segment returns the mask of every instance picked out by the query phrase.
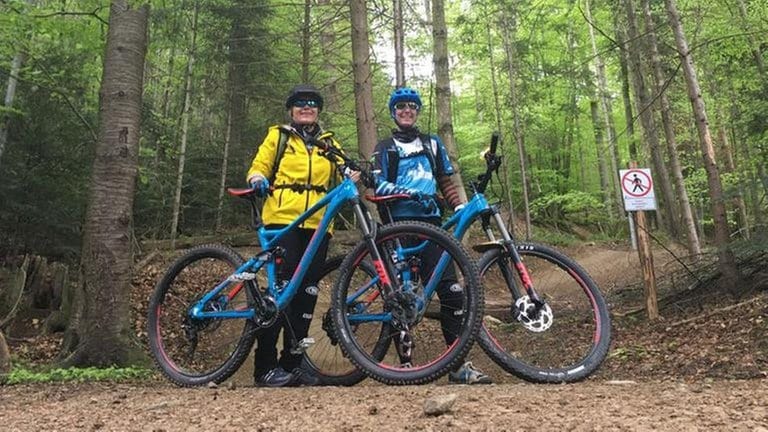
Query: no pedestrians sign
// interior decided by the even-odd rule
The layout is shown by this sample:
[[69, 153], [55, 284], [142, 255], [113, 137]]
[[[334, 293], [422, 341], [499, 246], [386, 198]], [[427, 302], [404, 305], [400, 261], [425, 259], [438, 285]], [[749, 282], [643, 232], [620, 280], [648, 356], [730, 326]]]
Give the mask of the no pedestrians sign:
[[650, 168], [636, 168], [632, 169], [619, 170], [619, 177], [626, 211], [636, 211], [655, 210], [657, 209]]

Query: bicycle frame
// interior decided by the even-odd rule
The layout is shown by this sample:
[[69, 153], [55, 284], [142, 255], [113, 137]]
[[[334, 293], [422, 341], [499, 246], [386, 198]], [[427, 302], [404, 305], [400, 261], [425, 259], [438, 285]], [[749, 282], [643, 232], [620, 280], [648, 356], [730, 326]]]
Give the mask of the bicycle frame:
[[[290, 224], [280, 229], [267, 229], [261, 224], [257, 224], [257, 232], [262, 252], [251, 258], [228, 277], [207, 293], [190, 308], [190, 316], [194, 319], [221, 318], [226, 319], [244, 318], [258, 320], [257, 311], [262, 296], [260, 292], [251, 293], [258, 297], [256, 307], [236, 310], [205, 310], [206, 304], [217, 299], [225, 304], [243, 288], [244, 282], [254, 280], [257, 272], [267, 265], [267, 294], [278, 310], [284, 310], [298, 290], [320, 246], [321, 241], [329, 229], [333, 220], [345, 205], [352, 203], [355, 214], [360, 222], [360, 227], [378, 275], [372, 283], [382, 282], [382, 290], [386, 295], [394, 290], [392, 281], [400, 279], [404, 290], [412, 290], [410, 270], [406, 268], [398, 272], [389, 259], [383, 260], [375, 244], [376, 226], [362, 201], [354, 181], [346, 175], [342, 182]], [[298, 264], [298, 267], [285, 287], [278, 285], [276, 264], [273, 255], [277, 243], [288, 233], [296, 229], [308, 219], [323, 208], [327, 209]], [[437, 288], [440, 277], [432, 277], [423, 289], [423, 296], [418, 303], [419, 311], [423, 311], [427, 302], [423, 300], [430, 298]], [[393, 258], [400, 261], [416, 253], [426, 246], [426, 241], [415, 247], [403, 247], [399, 245], [393, 252]], [[354, 320], [365, 321], [392, 321], [392, 313], [384, 314], [360, 314], [355, 316]], [[440, 276], [448, 264], [448, 257], [443, 257], [438, 265], [434, 274]], [[223, 298], [219, 296], [232, 282], [240, 282]], [[345, 163], [351, 163], [349, 159], [344, 159]]]
[[[354, 207], [358, 217], [364, 223], [360, 226], [365, 236], [372, 232], [365, 221], [370, 220], [364, 213], [355, 183], [346, 176], [340, 184], [290, 224], [280, 229], [267, 229], [262, 225], [256, 228], [262, 252], [251, 258], [241, 266], [229, 277], [203, 296], [191, 309], [191, 316], [196, 319], [211, 318], [255, 318], [255, 309], [228, 311], [203, 311], [204, 305], [220, 294], [232, 281], [252, 280], [265, 264], [267, 265], [268, 293], [274, 300], [278, 309], [283, 310], [295, 294], [319, 248], [321, 242], [334, 218], [343, 206], [350, 202], [358, 202]], [[326, 211], [298, 265], [296, 270], [288, 283], [285, 287], [278, 287], [276, 265], [272, 255], [275, 245], [288, 233], [296, 229], [315, 213], [327, 207]], [[242, 288], [242, 284], [232, 290], [231, 298]]]

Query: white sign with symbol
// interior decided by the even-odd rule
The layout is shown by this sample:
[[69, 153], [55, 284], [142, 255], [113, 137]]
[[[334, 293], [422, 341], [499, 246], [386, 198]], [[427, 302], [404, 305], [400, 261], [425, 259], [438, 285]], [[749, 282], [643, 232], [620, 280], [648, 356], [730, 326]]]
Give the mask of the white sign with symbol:
[[626, 211], [636, 211], [655, 210], [657, 209], [650, 168], [637, 168], [633, 169], [619, 170], [619, 177]]

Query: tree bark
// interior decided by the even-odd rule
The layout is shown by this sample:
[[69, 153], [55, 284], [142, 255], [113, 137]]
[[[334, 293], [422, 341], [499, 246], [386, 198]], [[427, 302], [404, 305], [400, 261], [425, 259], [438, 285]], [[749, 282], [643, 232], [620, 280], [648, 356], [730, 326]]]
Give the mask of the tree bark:
[[406, 85], [405, 70], [404, 43], [404, 33], [402, 7], [402, 0], [393, 0], [393, 39], [395, 55], [395, 65], [396, 79], [395, 81], [396, 87], [403, 87]]
[[638, 160], [638, 155], [636, 137], [634, 129], [634, 116], [632, 106], [630, 90], [630, 81], [628, 67], [628, 57], [626, 43], [627, 38], [625, 32], [621, 27], [621, 1], [614, 2], [613, 14], [614, 28], [614, 33], [618, 44], [619, 64], [619, 70], [621, 81], [621, 91], [624, 110], [627, 140], [628, 142], [628, 152], [631, 160]]
[[605, 153], [603, 150], [605, 146], [603, 135], [603, 127], [604, 123], [600, 117], [597, 100], [590, 100], [590, 109], [593, 126], [594, 135], [600, 185], [604, 203], [609, 212], [613, 207], [610, 190], [607, 169], [607, 165], [605, 161]]
[[[605, 194], [612, 199], [605, 204], [607, 205], [611, 215], [615, 214], [619, 215], [623, 214], [624, 210], [622, 206], [622, 197], [621, 190], [618, 184], [618, 159], [617, 136], [613, 119], [613, 114], [611, 98], [608, 88], [604, 62], [598, 50], [589, 1], [586, 2], [585, 11], [588, 21], [589, 34], [594, 58], [600, 104], [602, 111], [608, 143], [608, 150], [611, 172], [607, 180], [611, 183], [604, 186], [611, 189], [604, 189]], [[600, 155], [602, 152], [602, 147], [600, 147]]]
[[[340, 77], [339, 70], [336, 65], [337, 59], [336, 53], [337, 49], [334, 45], [336, 40], [337, 34], [334, 28], [334, 21], [337, 15], [333, 12], [327, 12], [322, 15], [320, 30], [320, 44], [324, 58], [323, 67], [326, 73], [328, 85], [324, 88], [326, 104], [324, 111], [328, 113], [332, 113], [341, 112], [339, 103], [340, 97], [337, 83]], [[322, 11], [328, 10], [333, 3], [329, 0], [318, 0], [319, 9]], [[326, 116], [325, 126], [329, 128], [333, 128], [332, 116]]]
[[367, 161], [371, 157], [375, 145], [377, 141], [376, 134], [375, 110], [373, 105], [372, 78], [370, 63], [370, 48], [367, 17], [366, 0], [350, 0], [351, 32], [355, 104], [357, 123], [357, 134], [360, 156]]
[[[736, 165], [732, 149], [724, 123], [725, 117], [721, 110], [717, 108], [716, 112], [717, 134], [720, 145], [722, 156], [725, 162], [725, 173], [736, 173]], [[735, 187], [735, 195], [733, 198], [733, 202], [736, 206], [740, 231], [744, 231], [744, 237], [748, 238], [750, 228], [741, 180], [740, 179]]]
[[[220, 174], [220, 179], [218, 195], [217, 212], [215, 230], [217, 233], [221, 231], [224, 205], [225, 193], [227, 182], [227, 178], [229, 159], [229, 149], [232, 126], [232, 119], [231, 112], [228, 112], [226, 119], [226, 125], [222, 157], [222, 164]], [[231, 108], [231, 103], [227, 105]]]
[[[525, 149], [524, 132], [521, 110], [521, 98], [517, 83], [519, 72], [515, 43], [517, 26], [516, 19], [516, 10], [505, 11], [503, 16], [502, 33], [508, 67], [507, 72], [509, 84], [510, 99], [513, 115], [513, 134], [518, 152], [520, 171], [520, 177], [523, 199], [526, 235], [526, 239], [530, 239], [532, 235], [529, 195], [529, 181], [527, 173], [527, 154]], [[509, 208], [514, 222], [514, 215], [509, 180], [505, 178], [506, 189], [508, 196]], [[514, 228], [512, 223], [509, 228]], [[504, 172], [509, 172], [505, 168]]]
[[454, 168], [453, 182], [457, 185], [457, 191], [462, 202], [467, 202], [467, 196], [463, 184], [460, 167], [458, 163], [458, 152], [456, 146], [452, 121], [451, 96], [447, 39], [447, 28], [445, 19], [444, 0], [432, 0], [432, 8], [433, 26], [432, 30], [433, 38], [433, 59], [436, 81], [436, 110], [438, 125], [437, 132], [443, 141], [448, 152], [450, 160]]
[[3, 376], [9, 373], [11, 368], [10, 353], [9, 349], [4, 336], [2, 330], [0, 330], [0, 385], [3, 380]]
[[305, 0], [304, 5], [303, 23], [302, 27], [301, 40], [302, 60], [301, 65], [301, 78], [302, 82], [307, 83], [310, 81], [310, 72], [309, 68], [310, 64], [310, 52], [311, 44], [310, 46], [311, 26], [311, 10], [312, 0]]
[[673, 237], [678, 238], [679, 234], [677, 229], [678, 223], [676, 204], [669, 179], [669, 175], [661, 153], [658, 136], [656, 132], [656, 123], [651, 110], [652, 102], [645, 81], [641, 59], [643, 54], [634, 6], [632, 0], [624, 0], [628, 19], [627, 26], [630, 45], [629, 60], [631, 64], [631, 75], [635, 90], [636, 96], [635, 100], [640, 117], [646, 143], [648, 147], [654, 169], [654, 176], [657, 184], [661, 190], [661, 196], [663, 200], [660, 211], [656, 212], [665, 228]]
[[142, 350], [132, 342], [132, 328], [129, 310], [132, 252], [131, 231], [137, 171], [144, 63], [148, 42], [147, 30], [149, 11], [148, 4], [134, 9], [127, 0], [112, 0], [100, 96], [100, 117], [99, 138], [95, 151], [83, 240], [78, 288], [76, 293], [75, 316], [65, 335], [62, 353], [62, 365], [67, 366], [122, 366], [133, 364], [142, 354]]
[[196, 45], [199, 2], [195, 0], [191, 33], [191, 40], [188, 55], [188, 60], [185, 78], [185, 96], [182, 114], [182, 121], [181, 140], [179, 150], [179, 158], [174, 199], [173, 204], [173, 210], [170, 237], [172, 250], [176, 239], [181, 206], [181, 196], [186, 158], [186, 152], [189, 124], [189, 120], [191, 105], [192, 81], [195, 57]]
[[692, 58], [679, 17], [675, 0], [665, 0], [670, 25], [673, 31], [676, 45], [682, 64], [686, 85], [694, 116], [705, 169], [707, 174], [711, 209], [714, 222], [715, 242], [718, 253], [718, 266], [723, 275], [725, 285], [735, 292], [740, 285], [741, 276], [736, 266], [734, 255], [729, 244], [729, 234], [722, 187], [706, 113], [705, 105]]
[[[4, 101], [4, 106], [7, 110], [12, 108], [18, 83], [18, 78], [25, 55], [21, 51], [14, 56], [11, 66]], [[7, 142], [8, 130], [11, 119], [11, 113], [4, 114], [0, 113], [0, 161], [1, 161]]]
[[654, 21], [651, 12], [649, 0], [642, 0], [642, 4], [645, 20], [646, 33], [649, 41], [648, 46], [650, 53], [651, 63], [655, 79], [655, 91], [659, 96], [659, 103], [669, 158], [669, 163], [676, 189], [678, 202], [680, 207], [684, 229], [686, 236], [686, 242], [689, 254], [696, 256], [700, 255], [701, 249], [688, 194], [686, 189], [680, 161], [678, 155], [676, 138], [669, 100], [665, 91], [666, 83], [660, 59]]

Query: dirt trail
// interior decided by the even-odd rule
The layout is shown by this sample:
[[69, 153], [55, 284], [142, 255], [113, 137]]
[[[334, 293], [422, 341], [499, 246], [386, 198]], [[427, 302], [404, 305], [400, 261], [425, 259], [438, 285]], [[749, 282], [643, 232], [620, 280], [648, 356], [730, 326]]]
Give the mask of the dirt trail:
[[[179, 389], [162, 385], [72, 385], [0, 387], [0, 424], [8, 431], [65, 430], [152, 431], [203, 430], [232, 431], [246, 430], [261, 431], [395, 431], [410, 430], [414, 431], [633, 430], [660, 430], [693, 431], [699, 430], [768, 431], [768, 383], [764, 381], [717, 381], [689, 384], [670, 382], [611, 383], [602, 381], [568, 385], [547, 386], [527, 384], [511, 384], [476, 387], [439, 385], [412, 387], [390, 387], [376, 385], [348, 388], [261, 389], [257, 388]], [[432, 396], [452, 393], [458, 396], [450, 412], [438, 417], [428, 417], [423, 414], [424, 400]]]

